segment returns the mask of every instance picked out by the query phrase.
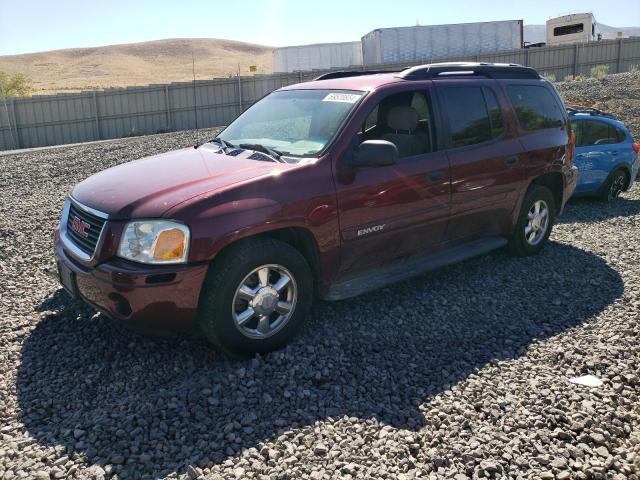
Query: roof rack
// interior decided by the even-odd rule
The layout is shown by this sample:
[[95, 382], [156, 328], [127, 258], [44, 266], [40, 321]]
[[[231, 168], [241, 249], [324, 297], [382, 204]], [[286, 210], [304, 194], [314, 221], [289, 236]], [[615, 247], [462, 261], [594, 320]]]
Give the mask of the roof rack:
[[490, 78], [533, 79], [540, 79], [539, 74], [532, 68], [516, 64], [473, 62], [448, 62], [444, 63], [427, 64], [408, 68], [398, 73], [397, 77], [407, 80], [420, 80], [454, 76], [482, 76]]
[[392, 71], [386, 70], [380, 70], [376, 71], [372, 70], [356, 70], [354, 71], [336, 71], [323, 74], [315, 78], [314, 81], [333, 79], [369, 75], [391, 73], [397, 73], [397, 70]]
[[614, 115], [600, 110], [595, 108], [590, 107], [570, 106], [566, 106], [566, 109], [569, 114], [585, 114], [597, 116], [601, 116], [613, 119], [618, 119]]

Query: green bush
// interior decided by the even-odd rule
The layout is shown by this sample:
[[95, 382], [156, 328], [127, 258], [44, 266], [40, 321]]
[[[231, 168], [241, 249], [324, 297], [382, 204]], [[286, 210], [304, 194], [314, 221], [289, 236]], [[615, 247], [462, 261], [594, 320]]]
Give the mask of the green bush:
[[609, 66], [607, 65], [597, 65], [591, 69], [591, 76], [596, 78], [597, 79], [601, 80], [607, 75], [609, 70]]
[[10, 75], [0, 71], [0, 100], [17, 96], [25, 96], [31, 94], [34, 90], [31, 79], [23, 74]]
[[543, 78], [544, 78], [550, 82], [554, 82], [556, 81], [556, 77], [555, 74], [551, 73], [543, 73]]

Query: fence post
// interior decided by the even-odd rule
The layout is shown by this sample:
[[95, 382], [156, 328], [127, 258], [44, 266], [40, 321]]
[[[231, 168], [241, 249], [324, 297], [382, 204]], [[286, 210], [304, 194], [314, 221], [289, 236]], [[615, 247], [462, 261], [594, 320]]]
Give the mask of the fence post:
[[240, 73], [238, 71], [238, 96], [239, 110], [239, 114], [242, 114], [243, 110], [242, 90], [242, 85]]
[[15, 135], [15, 144], [18, 149], [22, 148], [22, 144], [19, 133], [18, 128], [18, 124], [16, 112], [15, 101], [13, 98], [11, 101], [12, 106], [13, 120]]
[[92, 94], [93, 100], [93, 104], [95, 123], [95, 129], [96, 139], [100, 141], [101, 137], [100, 127], [98, 109], [97, 96], [95, 90]]
[[166, 118], [167, 130], [172, 130], [171, 125], [171, 114], [169, 96], [169, 85], [165, 85], [164, 91], [165, 95]]
[[529, 67], [529, 55], [530, 49], [528, 48], [526, 49], [525, 50], [525, 66]]
[[574, 56], [573, 75], [574, 77], [578, 75], [578, 55], [579, 53], [578, 48], [579, 44], [577, 42], [574, 46]]
[[623, 47], [623, 38], [619, 38], [618, 41], [618, 47], [617, 64], [617, 68], [616, 73], [620, 73], [622, 70], [622, 63], [623, 55], [622, 57]]

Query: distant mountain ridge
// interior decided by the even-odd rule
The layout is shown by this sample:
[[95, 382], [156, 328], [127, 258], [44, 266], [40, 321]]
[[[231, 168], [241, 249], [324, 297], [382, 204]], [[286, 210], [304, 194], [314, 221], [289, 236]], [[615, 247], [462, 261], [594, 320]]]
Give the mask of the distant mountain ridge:
[[77, 48], [8, 56], [0, 56], [0, 71], [11, 73], [24, 73], [32, 79], [38, 94], [44, 94], [136, 85], [157, 84], [192, 80], [192, 52], [195, 58], [196, 79], [208, 79], [236, 74], [239, 65], [243, 75], [249, 75], [249, 65], [256, 65], [258, 73], [270, 73], [272, 69], [272, 47], [229, 40], [202, 38], [182, 38], [88, 48]]
[[[596, 32], [601, 32], [604, 39], [612, 39], [616, 38], [617, 32], [622, 31], [624, 36], [640, 36], [640, 27], [614, 27], [603, 24], [597, 23]], [[525, 25], [523, 30], [524, 36], [524, 41], [532, 43], [545, 42], [546, 40], [546, 25]]]

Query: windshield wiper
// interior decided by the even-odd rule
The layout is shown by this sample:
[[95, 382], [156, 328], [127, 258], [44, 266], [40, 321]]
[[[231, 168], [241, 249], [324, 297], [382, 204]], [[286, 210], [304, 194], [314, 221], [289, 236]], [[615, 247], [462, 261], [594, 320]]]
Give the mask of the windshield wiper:
[[217, 143], [222, 147], [223, 151], [230, 149], [236, 148], [236, 146], [231, 143], [226, 141], [221, 138], [217, 137], [214, 137], [213, 139], [208, 142], [211, 143]]
[[240, 144], [239, 147], [241, 148], [253, 150], [268, 154], [270, 156], [277, 162], [284, 163], [281, 159], [282, 153], [270, 147], [260, 144]]

